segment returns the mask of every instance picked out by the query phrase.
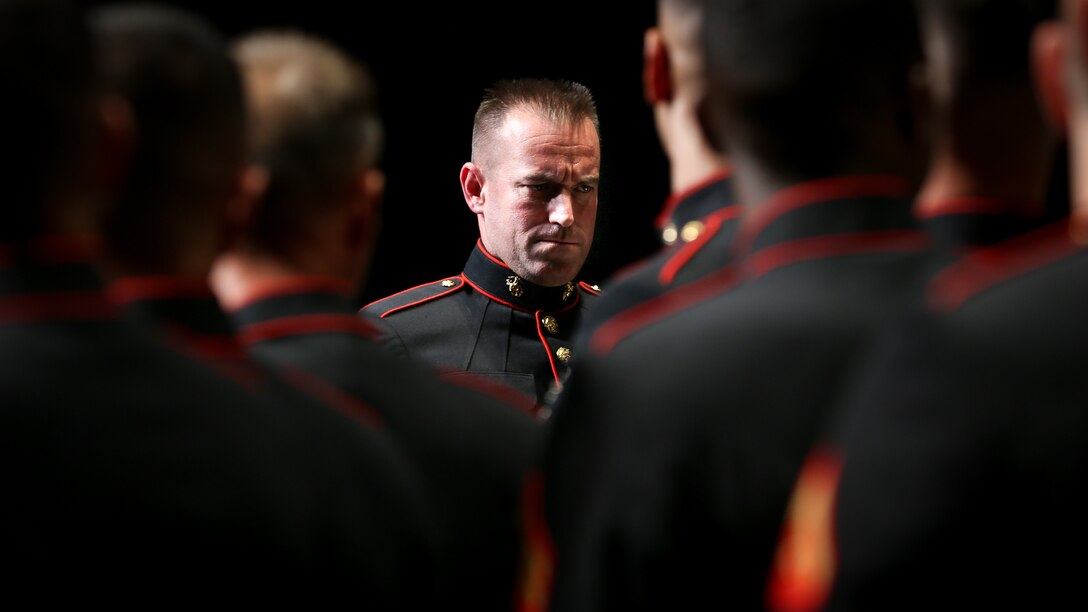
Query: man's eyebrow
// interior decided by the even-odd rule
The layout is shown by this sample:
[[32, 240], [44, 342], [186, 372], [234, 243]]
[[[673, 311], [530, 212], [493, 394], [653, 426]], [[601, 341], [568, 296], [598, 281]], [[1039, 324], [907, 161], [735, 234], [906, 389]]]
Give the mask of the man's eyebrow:
[[[556, 179], [554, 175], [546, 173], [535, 173], [524, 176], [521, 181], [524, 182], [558, 183], [561, 182]], [[590, 184], [597, 185], [600, 181], [600, 176], [596, 174], [587, 176], [578, 181], [577, 184]]]

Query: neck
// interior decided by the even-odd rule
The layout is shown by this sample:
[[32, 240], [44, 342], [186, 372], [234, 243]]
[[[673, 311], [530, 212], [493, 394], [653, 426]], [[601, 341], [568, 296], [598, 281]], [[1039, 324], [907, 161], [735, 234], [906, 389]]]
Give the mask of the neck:
[[672, 194], [687, 190], [703, 181], [710, 175], [723, 169], [727, 164], [725, 157], [709, 146], [702, 134], [692, 106], [686, 105], [684, 99], [678, 99], [669, 104], [661, 103], [655, 107], [655, 116], [661, 141], [669, 160], [670, 180], [670, 187]]
[[[995, 212], [1028, 213], [1040, 211], [1047, 194], [1055, 152], [1054, 143], [1048, 135], [1040, 132], [1035, 138], [1010, 134], [1004, 136], [964, 139], [953, 136], [939, 139], [934, 146], [929, 167], [918, 196], [919, 205], [929, 212], [939, 214], [942, 203], [959, 198], [982, 198], [1003, 202], [1015, 209]], [[999, 151], [979, 149], [976, 142], [991, 143], [996, 141], [1003, 143]], [[1019, 210], [1027, 206], [1034, 210]]]
[[278, 258], [260, 255], [235, 249], [221, 255], [213, 265], [209, 278], [212, 289], [225, 309], [232, 310], [241, 307], [257, 288], [285, 278], [301, 276], [320, 276], [339, 277], [334, 274], [329, 274], [327, 270], [317, 270], [293, 264]]

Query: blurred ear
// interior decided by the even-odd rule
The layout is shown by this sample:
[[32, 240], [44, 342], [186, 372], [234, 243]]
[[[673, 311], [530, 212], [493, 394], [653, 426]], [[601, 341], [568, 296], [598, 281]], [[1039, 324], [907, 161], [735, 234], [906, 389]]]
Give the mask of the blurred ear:
[[644, 96], [648, 104], [652, 105], [671, 101], [673, 93], [668, 51], [661, 36], [660, 30], [654, 26], [646, 30], [644, 36], [643, 71], [643, 78]]
[[384, 172], [375, 168], [368, 168], [360, 173], [356, 180], [356, 197], [351, 198], [350, 203], [348, 230], [348, 239], [351, 244], [368, 243], [375, 241], [381, 224], [381, 216], [386, 181]]
[[460, 174], [460, 180], [464, 196], [466, 203], [472, 212], [478, 215], [483, 214], [484, 210], [484, 198], [483, 194], [484, 178], [482, 171], [479, 166], [471, 162], [467, 162], [462, 167]]
[[125, 98], [112, 94], [103, 96], [97, 108], [93, 177], [95, 188], [111, 194], [115, 193], [120, 189], [128, 174], [137, 138], [135, 120], [131, 106]]
[[270, 180], [267, 169], [260, 165], [250, 164], [243, 168], [239, 175], [237, 193], [229, 200], [226, 210], [226, 224], [228, 245], [232, 246], [244, 235], [256, 209], [264, 198]]
[[1065, 79], [1065, 66], [1067, 47], [1064, 27], [1061, 22], [1055, 20], [1041, 23], [1034, 30], [1031, 43], [1032, 60], [1036, 90], [1044, 115], [1059, 134], [1065, 134], [1068, 127], [1068, 102]]

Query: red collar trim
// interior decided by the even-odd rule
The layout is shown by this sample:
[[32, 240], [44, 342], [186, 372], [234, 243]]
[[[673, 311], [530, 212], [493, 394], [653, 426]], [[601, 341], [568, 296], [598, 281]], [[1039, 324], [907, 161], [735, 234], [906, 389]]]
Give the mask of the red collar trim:
[[289, 276], [258, 282], [246, 291], [242, 299], [227, 311], [236, 312], [254, 303], [265, 300], [286, 295], [320, 293], [324, 294], [349, 295], [352, 290], [351, 284], [344, 280], [331, 277], [313, 276]]
[[921, 219], [928, 219], [945, 215], [970, 214], [1007, 215], [1027, 218], [1040, 218], [1044, 212], [1042, 202], [1014, 201], [991, 197], [977, 196], [964, 196], [920, 201], [915, 204], [915, 217]]
[[820, 202], [868, 196], [905, 197], [909, 194], [909, 184], [904, 178], [893, 175], [860, 175], [854, 176], [833, 177], [805, 182], [778, 191], [761, 204], [745, 214], [738, 232], [737, 241], [737, 252], [742, 253], [748, 252], [758, 235], [774, 221], [789, 212]]
[[481, 252], [485, 256], [494, 263], [508, 270], [512, 269], [506, 264], [490, 253], [485, 247], [482, 242], [482, 238], [477, 240], [477, 245]]
[[169, 298], [215, 298], [206, 278], [159, 276], [139, 276], [137, 277], [125, 277], [114, 280], [107, 286], [107, 293], [111, 300], [120, 304], [125, 304], [138, 301]]
[[1070, 219], [1066, 218], [1031, 232], [992, 246], [977, 249], [966, 254], [958, 261], [946, 267], [933, 277], [927, 287], [926, 298], [930, 307], [939, 312], [953, 312], [974, 296], [1002, 282], [1067, 257], [1085, 248], [1070, 238]]
[[662, 230], [674, 212], [679, 203], [701, 190], [717, 182], [727, 179], [732, 173], [731, 167], [724, 167], [691, 186], [685, 189], [671, 193], [666, 199], [662, 209], [653, 223], [658, 230]]
[[92, 234], [59, 234], [35, 237], [24, 241], [0, 242], [0, 266], [11, 266], [17, 253], [26, 253], [34, 260], [49, 263], [78, 263], [92, 261], [100, 254], [102, 246], [100, 238]]

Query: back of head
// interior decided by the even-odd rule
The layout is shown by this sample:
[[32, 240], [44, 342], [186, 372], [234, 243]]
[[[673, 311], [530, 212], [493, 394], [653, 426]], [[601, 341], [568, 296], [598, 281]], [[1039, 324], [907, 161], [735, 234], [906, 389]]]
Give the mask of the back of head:
[[915, 10], [910, 0], [721, 0], [704, 3], [703, 42], [708, 83], [708, 100], [704, 115], [710, 140], [733, 157], [741, 152], [775, 174], [800, 180], [848, 172], [886, 171], [899, 140], [912, 141], [916, 138], [910, 85], [912, 73], [920, 68], [921, 54]]
[[83, 197], [89, 164], [95, 96], [88, 38], [83, 12], [75, 2], [40, 0], [0, 0], [0, 71], [4, 76], [0, 85], [0, 114], [3, 118], [3, 133], [8, 151], [0, 170], [6, 192], [0, 239], [11, 239], [58, 228], [49, 227], [49, 218], [58, 206], [73, 198]]
[[600, 125], [595, 102], [589, 89], [579, 83], [562, 80], [525, 78], [500, 80], [487, 89], [474, 117], [471, 160], [486, 169], [489, 161], [488, 156], [493, 139], [500, 129], [510, 111], [516, 109], [527, 109], [558, 124], [576, 124], [589, 119], [600, 136]]
[[251, 124], [249, 139], [251, 160], [267, 171], [268, 184], [248, 226], [247, 245], [265, 252], [289, 252], [311, 220], [340, 203], [353, 190], [360, 171], [377, 166], [383, 145], [382, 125], [377, 106], [376, 87], [367, 66], [325, 40], [304, 33], [267, 31], [251, 33], [235, 42], [234, 55], [242, 70], [250, 104]]
[[1056, 15], [1056, 0], [917, 0], [921, 26], [929, 59], [937, 67], [935, 93], [939, 99], [955, 94], [991, 95], [1006, 92], [1031, 92], [1030, 44], [1032, 32], [1037, 24]]
[[[1033, 41], [1037, 26], [1055, 17], [1057, 0], [917, 0], [931, 93], [934, 153], [929, 177], [919, 196], [924, 215], [941, 213], [941, 204], [959, 195], [986, 196], [1002, 206], [991, 213], [1004, 215], [1012, 202], [1020, 202], [1017, 217], [1039, 217], [1038, 204], [1047, 199], [1046, 218], [1062, 216], [1068, 212], [1066, 170], [1055, 167], [1056, 132], [1047, 118], [1036, 88], [1036, 67], [1033, 61]], [[1018, 219], [1015, 227], [1025, 229], [1031, 226]], [[951, 231], [937, 224], [937, 232]], [[1049, 180], [1050, 196], [1045, 195]]]
[[168, 267], [179, 251], [216, 240], [217, 229], [209, 226], [223, 221], [222, 207], [235, 190], [244, 150], [245, 108], [240, 79], [223, 37], [201, 18], [177, 8], [153, 4], [118, 4], [101, 7], [92, 21], [97, 57], [106, 88], [128, 98], [136, 118], [136, 149], [130, 176], [119, 203], [107, 224], [107, 239], [117, 259], [127, 265], [139, 265], [149, 271]]

